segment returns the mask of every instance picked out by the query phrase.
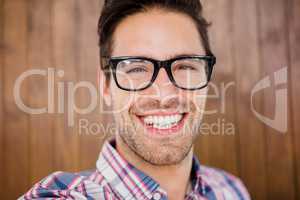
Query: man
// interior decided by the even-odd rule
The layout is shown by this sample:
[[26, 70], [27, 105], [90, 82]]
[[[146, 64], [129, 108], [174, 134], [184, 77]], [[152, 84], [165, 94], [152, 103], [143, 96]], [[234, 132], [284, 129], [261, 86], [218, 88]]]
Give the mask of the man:
[[105, 143], [97, 161], [97, 169], [91, 172], [73, 174], [69, 173], [57, 172], [47, 177], [37, 184], [26, 194], [22, 198], [26, 199], [43, 198], [86, 199], [130, 199], [176, 200], [180, 199], [237, 200], [246, 200], [251, 199], [240, 180], [223, 171], [200, 165], [197, 159], [193, 154], [193, 144], [199, 132], [201, 122], [207, 94], [207, 85], [210, 79], [215, 59], [210, 49], [207, 33], [207, 21], [202, 17], [201, 6], [199, 0], [110, 0], [105, 2], [99, 24], [101, 67], [99, 71], [100, 89], [104, 100], [112, 109], [117, 127], [114, 139]]

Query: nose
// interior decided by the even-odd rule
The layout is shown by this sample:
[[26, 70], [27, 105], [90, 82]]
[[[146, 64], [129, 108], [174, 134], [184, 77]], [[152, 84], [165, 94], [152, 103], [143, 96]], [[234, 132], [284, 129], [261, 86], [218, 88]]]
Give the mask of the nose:
[[156, 91], [156, 95], [160, 97], [158, 98], [164, 99], [168, 97], [175, 96], [173, 95], [177, 94], [178, 88], [177, 89], [171, 81], [165, 69], [163, 68], [161, 68], [152, 86], [155, 90]]

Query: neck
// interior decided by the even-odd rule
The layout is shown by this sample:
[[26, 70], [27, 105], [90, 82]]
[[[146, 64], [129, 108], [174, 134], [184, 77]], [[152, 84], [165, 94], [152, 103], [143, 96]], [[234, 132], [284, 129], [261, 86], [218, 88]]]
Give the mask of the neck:
[[120, 154], [124, 158], [135, 167], [149, 176], [157, 182], [160, 186], [160, 187], [166, 191], [168, 195], [168, 199], [172, 200], [173, 199], [184, 199], [184, 197], [190, 187], [190, 175], [192, 166], [193, 152], [193, 147], [188, 154], [180, 163], [172, 165], [164, 165], [162, 166], [158, 165], [154, 165], [146, 161], [139, 156], [134, 153], [122, 140], [117, 138], [116, 142], [118, 142], [116, 146], [117, 150]]

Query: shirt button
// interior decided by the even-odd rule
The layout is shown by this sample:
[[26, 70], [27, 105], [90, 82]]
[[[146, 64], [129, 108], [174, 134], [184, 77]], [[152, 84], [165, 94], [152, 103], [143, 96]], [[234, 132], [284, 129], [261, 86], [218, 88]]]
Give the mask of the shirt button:
[[156, 200], [160, 200], [161, 198], [161, 194], [160, 193], [156, 193], [153, 195], [153, 199]]

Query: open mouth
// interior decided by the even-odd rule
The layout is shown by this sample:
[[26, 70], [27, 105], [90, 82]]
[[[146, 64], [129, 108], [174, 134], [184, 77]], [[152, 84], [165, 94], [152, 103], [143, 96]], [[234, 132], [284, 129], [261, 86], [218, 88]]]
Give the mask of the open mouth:
[[184, 125], [185, 120], [188, 114], [186, 113], [178, 113], [174, 114], [156, 114], [144, 116], [138, 116], [139, 119], [142, 124], [150, 133], [159, 134], [170, 134], [178, 132]]

